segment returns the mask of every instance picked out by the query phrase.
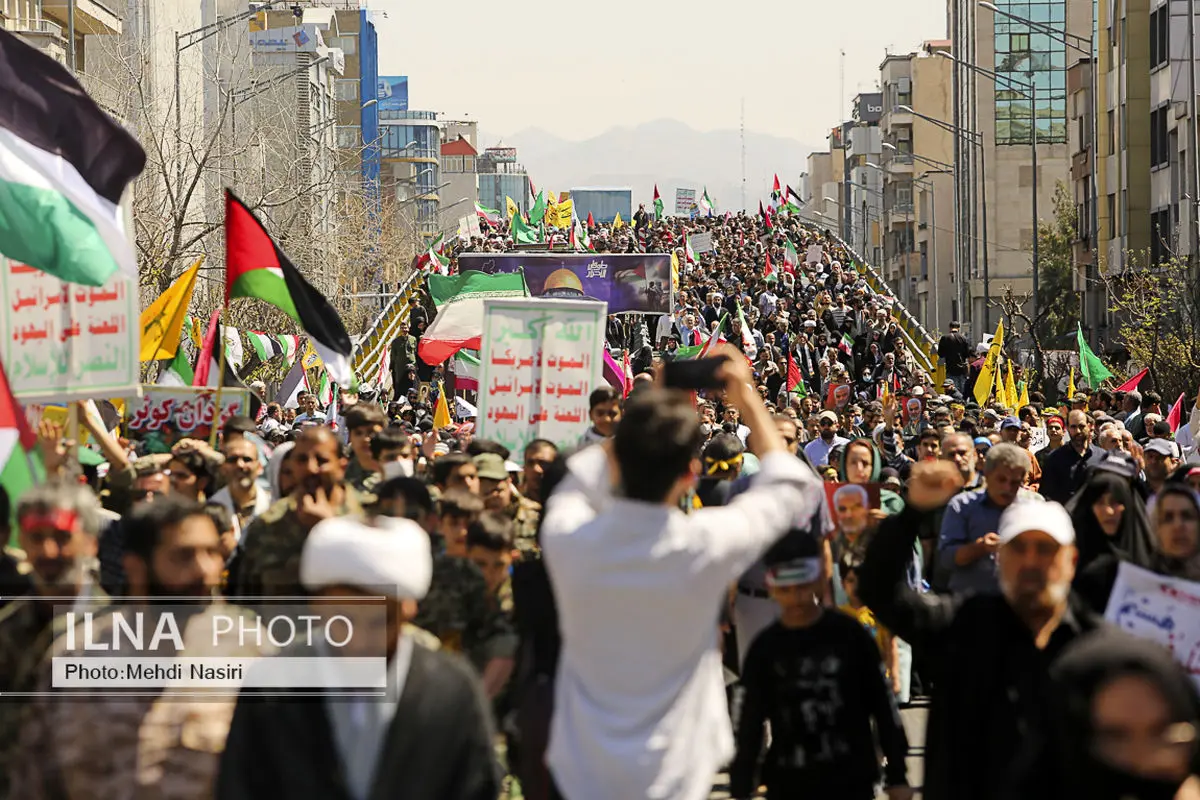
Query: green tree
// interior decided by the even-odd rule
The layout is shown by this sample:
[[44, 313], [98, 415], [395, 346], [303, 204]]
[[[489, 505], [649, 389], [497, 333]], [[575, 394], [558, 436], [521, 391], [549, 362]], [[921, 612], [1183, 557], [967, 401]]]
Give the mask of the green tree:
[[1056, 184], [1054, 199], [1054, 211], [1052, 220], [1039, 222], [1038, 236], [1039, 248], [1039, 307], [1034, 330], [1039, 349], [1063, 349], [1063, 342], [1073, 339], [1080, 316], [1080, 300], [1073, 283], [1074, 259], [1074, 243], [1077, 232], [1077, 210], [1068, 187], [1061, 181]]

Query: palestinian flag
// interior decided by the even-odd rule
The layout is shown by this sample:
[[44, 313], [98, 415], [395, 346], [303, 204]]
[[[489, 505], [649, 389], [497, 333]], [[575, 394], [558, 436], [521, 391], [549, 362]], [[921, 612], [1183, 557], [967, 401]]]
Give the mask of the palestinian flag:
[[484, 314], [483, 301], [490, 298], [529, 297], [523, 272], [492, 275], [476, 271], [469, 271], [453, 276], [430, 275], [428, 279], [428, 289], [437, 309], [437, 314], [418, 344], [418, 356], [429, 365], [439, 365], [464, 348], [478, 350], [481, 346]]
[[480, 363], [477, 351], [460, 350], [454, 358], [455, 390], [478, 391], [480, 371]]
[[769, 281], [777, 280], [776, 271], [773, 266], [770, 258], [769, 251], [763, 255], [765, 255], [764, 277]]
[[586, 226], [589, 231], [596, 226], [595, 220], [591, 211], [589, 211], [586, 222]]
[[135, 138], [97, 106], [66, 68], [5, 30], [0, 29], [0, 254], [68, 282], [101, 287], [118, 271], [136, 280], [139, 273], [120, 203], [125, 187], [143, 171], [147, 156]]
[[165, 386], [188, 387], [192, 386], [194, 381], [194, 371], [183, 347], [180, 345], [173, 360], [166, 362], [160, 370], [157, 384]]
[[796, 192], [789, 185], [786, 190], [784, 205], [788, 212], [794, 214], [801, 214], [803, 203]]
[[476, 212], [480, 220], [493, 227], [499, 227], [501, 220], [501, 212], [495, 209], [488, 208], [477, 202], [475, 205]]
[[260, 361], [265, 362], [276, 356], [283, 354], [283, 347], [279, 341], [274, 337], [262, 332], [247, 330], [245, 333], [252, 347], [258, 356]]
[[[37, 439], [29, 424], [24, 411], [15, 398], [2, 365], [0, 365], [0, 485], [8, 495], [10, 509], [15, 512], [18, 501], [25, 492], [44, 478], [44, 472], [37, 446]], [[18, 528], [11, 520], [6, 520], [15, 534]]]
[[350, 361], [352, 346], [350, 338], [337, 312], [325, 297], [307, 281], [271, 238], [256, 217], [227, 189], [225, 226], [226, 242], [226, 305], [232, 299], [242, 297], [259, 299], [277, 307], [298, 323], [309, 336], [311, 344], [319, 354], [331, 376], [340, 385], [351, 389], [355, 383]]
[[663, 203], [657, 185], [655, 184], [654, 189], [653, 202], [655, 218], [656, 221], [661, 220], [663, 213]]

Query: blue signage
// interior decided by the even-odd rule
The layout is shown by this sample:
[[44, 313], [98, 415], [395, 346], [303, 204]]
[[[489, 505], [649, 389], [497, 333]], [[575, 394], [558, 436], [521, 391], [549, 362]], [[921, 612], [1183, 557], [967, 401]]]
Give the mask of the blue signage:
[[380, 76], [378, 80], [378, 107], [380, 111], [408, 111], [408, 76]]

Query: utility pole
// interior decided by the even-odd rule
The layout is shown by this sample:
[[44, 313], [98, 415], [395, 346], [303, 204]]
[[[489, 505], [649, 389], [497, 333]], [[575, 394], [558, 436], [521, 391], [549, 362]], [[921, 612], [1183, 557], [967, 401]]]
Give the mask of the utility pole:
[[1200, 222], [1197, 218], [1200, 214], [1200, 137], [1200, 127], [1197, 123], [1197, 105], [1195, 28], [1196, 0], [1188, 0], [1188, 38], [1189, 96], [1190, 148], [1192, 152], [1190, 181], [1191, 187], [1191, 213], [1189, 223], [1189, 237], [1192, 265], [1200, 264]]

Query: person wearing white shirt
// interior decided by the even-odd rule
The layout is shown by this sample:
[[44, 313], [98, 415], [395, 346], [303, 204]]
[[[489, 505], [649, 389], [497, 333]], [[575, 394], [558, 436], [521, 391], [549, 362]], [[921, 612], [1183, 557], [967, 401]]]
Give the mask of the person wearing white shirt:
[[675, 333], [675, 324], [676, 322], [674, 313], [660, 315], [658, 320], [656, 334], [656, 339], [659, 349], [665, 349], [668, 337]]
[[730, 402], [741, 409], [752, 430], [751, 448], [761, 459], [761, 470], [750, 488], [727, 506], [701, 509], [687, 516], [678, 507], [701, 471], [696, 457], [703, 437], [687, 392], [654, 388], [640, 392], [629, 402], [612, 442], [588, 448], [568, 460], [568, 474], [546, 505], [541, 534], [544, 557], [553, 586], [563, 639], [547, 762], [559, 791], [566, 800], [608, 800], [630, 798], [701, 800], [709, 796], [715, 773], [734, 753], [718, 640], [718, 616], [729, 585], [799, 520], [810, 517], [822, 500], [819, 480], [785, 449], [784, 442], [752, 385], [749, 364], [731, 348], [721, 349], [728, 359], [718, 373]]

